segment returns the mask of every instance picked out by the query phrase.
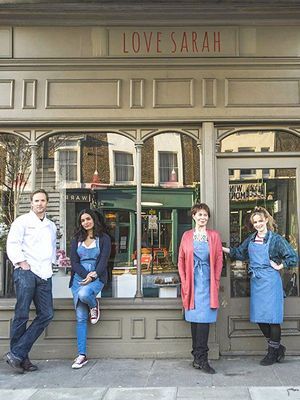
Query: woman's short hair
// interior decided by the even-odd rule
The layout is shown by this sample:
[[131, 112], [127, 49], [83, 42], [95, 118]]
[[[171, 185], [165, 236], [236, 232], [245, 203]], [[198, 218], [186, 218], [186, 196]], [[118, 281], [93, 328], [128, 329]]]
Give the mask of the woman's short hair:
[[209, 219], [211, 215], [209, 206], [205, 203], [196, 203], [192, 206], [191, 210], [191, 214], [192, 216], [196, 214], [199, 210], [205, 210], [207, 212]]

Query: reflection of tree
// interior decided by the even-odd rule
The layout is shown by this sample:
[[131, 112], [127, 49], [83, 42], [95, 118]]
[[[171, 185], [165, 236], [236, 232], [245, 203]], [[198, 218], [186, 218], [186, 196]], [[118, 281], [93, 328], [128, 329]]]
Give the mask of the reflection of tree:
[[17, 211], [18, 210], [21, 196], [26, 186], [31, 172], [30, 168], [31, 158], [31, 152], [30, 148], [25, 140], [19, 137], [8, 134], [0, 134], [0, 150], [1, 154], [0, 163], [0, 182], [2, 189], [2, 203], [3, 212], [9, 224], [15, 219]]

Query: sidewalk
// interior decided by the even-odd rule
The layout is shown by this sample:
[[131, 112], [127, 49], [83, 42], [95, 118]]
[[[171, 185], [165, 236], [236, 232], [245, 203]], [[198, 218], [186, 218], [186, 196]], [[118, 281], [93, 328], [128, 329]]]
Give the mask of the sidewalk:
[[12, 400], [61, 400], [81, 399], [98, 400], [204, 400], [208, 399], [237, 400], [300, 400], [300, 357], [286, 357], [285, 362], [268, 367], [259, 366], [260, 357], [223, 357], [219, 360], [210, 362], [217, 371], [216, 375], [208, 375], [192, 368], [190, 359], [110, 359], [90, 360], [88, 364], [79, 370], [71, 370], [71, 360], [43, 361], [37, 361], [38, 371], [21, 375], [15, 373], [1, 360], [0, 365], [0, 398]]

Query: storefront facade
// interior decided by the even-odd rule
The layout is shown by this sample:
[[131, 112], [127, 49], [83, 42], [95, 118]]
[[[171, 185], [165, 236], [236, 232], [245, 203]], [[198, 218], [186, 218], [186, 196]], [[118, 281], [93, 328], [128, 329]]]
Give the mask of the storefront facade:
[[[299, 47], [300, 29], [290, 14], [290, 22], [276, 14], [263, 21], [255, 14], [254, 24], [248, 7], [247, 21], [241, 12], [232, 23], [223, 6], [224, 18], [208, 13], [198, 24], [190, 15], [181, 20], [179, 11], [167, 17], [167, 10], [163, 8], [164, 21], [147, 20], [146, 10], [133, 22], [128, 13], [118, 19], [111, 17], [104, 21], [90, 10], [86, 18], [69, 19], [65, 10], [66, 21], [50, 22], [46, 4], [38, 22], [35, 15], [25, 21], [26, 11], [17, 16], [16, 8], [11, 10], [11, 24], [0, 24], [0, 147], [2, 163], [2, 219], [11, 201], [10, 192], [14, 193], [13, 205], [17, 214], [27, 211], [30, 190], [43, 186], [50, 193], [49, 213], [59, 228], [58, 246], [67, 251], [78, 213], [83, 208], [92, 206], [105, 216], [114, 245], [110, 263], [110, 283], [104, 291], [102, 300], [103, 320], [89, 331], [94, 357], [187, 357], [190, 349], [190, 327], [182, 318], [179, 288], [175, 286], [175, 298], [163, 297], [158, 283], [167, 278], [176, 281], [178, 248], [182, 233], [193, 225], [187, 211], [196, 200], [208, 203], [212, 211], [211, 226], [221, 232], [223, 243], [237, 245], [249, 231], [247, 216], [255, 205], [265, 205], [277, 220], [279, 230], [299, 253], [300, 191]], [[259, 354], [265, 349], [257, 327], [249, 323], [249, 281], [245, 265], [224, 260], [220, 297], [219, 320], [210, 333], [210, 356], [217, 359], [220, 354]], [[33, 351], [35, 358], [73, 357], [75, 351], [75, 315], [67, 286], [69, 270], [58, 267], [54, 275], [55, 318]], [[284, 273], [283, 280], [287, 296], [283, 337], [290, 354], [299, 354], [299, 266]], [[3, 352], [7, 349], [13, 306], [11, 275], [3, 247], [0, 281], [1, 296], [0, 347]], [[7, 171], [8, 165], [13, 165], [16, 173], [10, 178]]]

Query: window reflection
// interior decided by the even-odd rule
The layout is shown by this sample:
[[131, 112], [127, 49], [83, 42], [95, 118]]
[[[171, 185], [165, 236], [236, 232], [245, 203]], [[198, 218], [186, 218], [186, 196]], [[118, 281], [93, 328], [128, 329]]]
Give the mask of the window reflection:
[[[115, 132], [80, 132], [76, 133], [60, 133], [44, 139], [38, 146], [37, 155], [36, 187], [44, 187], [50, 194], [49, 215], [59, 228], [58, 247], [66, 251], [68, 257], [78, 214], [83, 208], [92, 207], [104, 216], [112, 242], [112, 251], [109, 263], [109, 283], [102, 292], [102, 296], [125, 297], [134, 297], [136, 290], [136, 152], [134, 141]], [[184, 231], [191, 228], [191, 220], [189, 210], [194, 201], [199, 198], [200, 188], [199, 152], [195, 140], [188, 136], [175, 132], [166, 132], [145, 140], [142, 150], [142, 253], [143, 289], [145, 296], [159, 296], [159, 289], [154, 283], [159, 273], [170, 277], [177, 276], [177, 261], [179, 242]], [[20, 199], [21, 204], [17, 205], [16, 212], [26, 212], [28, 208], [28, 195], [31, 190], [30, 181], [30, 167], [31, 153], [26, 141], [10, 136], [11, 145], [20, 152], [14, 158], [15, 162], [25, 159], [29, 161], [24, 171], [18, 170], [12, 181], [21, 185], [26, 182], [25, 189]], [[69, 268], [57, 268], [53, 279], [54, 287], [54, 297], [72, 297], [68, 288]], [[7, 153], [7, 147], [0, 146], [0, 152]], [[0, 175], [6, 176], [1, 168]], [[10, 276], [10, 288], [13, 282]]]
[[265, 130], [261, 131], [249, 130], [244, 130], [235, 133], [224, 138], [221, 142], [220, 152], [254, 152], [258, 153], [273, 152], [296, 152], [300, 151], [300, 137], [291, 133], [282, 131]]
[[[298, 251], [299, 235], [297, 216], [296, 173], [296, 169], [269, 169], [269, 176], [265, 177], [262, 169], [256, 169], [252, 170], [254, 177], [242, 175], [242, 170], [237, 169], [233, 170], [234, 179], [230, 176], [230, 242], [230, 246], [238, 246], [253, 230], [250, 220], [250, 215], [254, 207], [258, 205], [267, 208], [270, 213], [276, 220], [278, 227], [278, 232], [288, 240], [297, 252]], [[247, 263], [239, 261], [231, 262], [231, 297], [248, 297], [250, 293], [249, 283], [249, 279], [247, 271]], [[298, 267], [293, 269], [282, 269], [283, 286], [287, 296], [298, 296], [299, 278]]]

